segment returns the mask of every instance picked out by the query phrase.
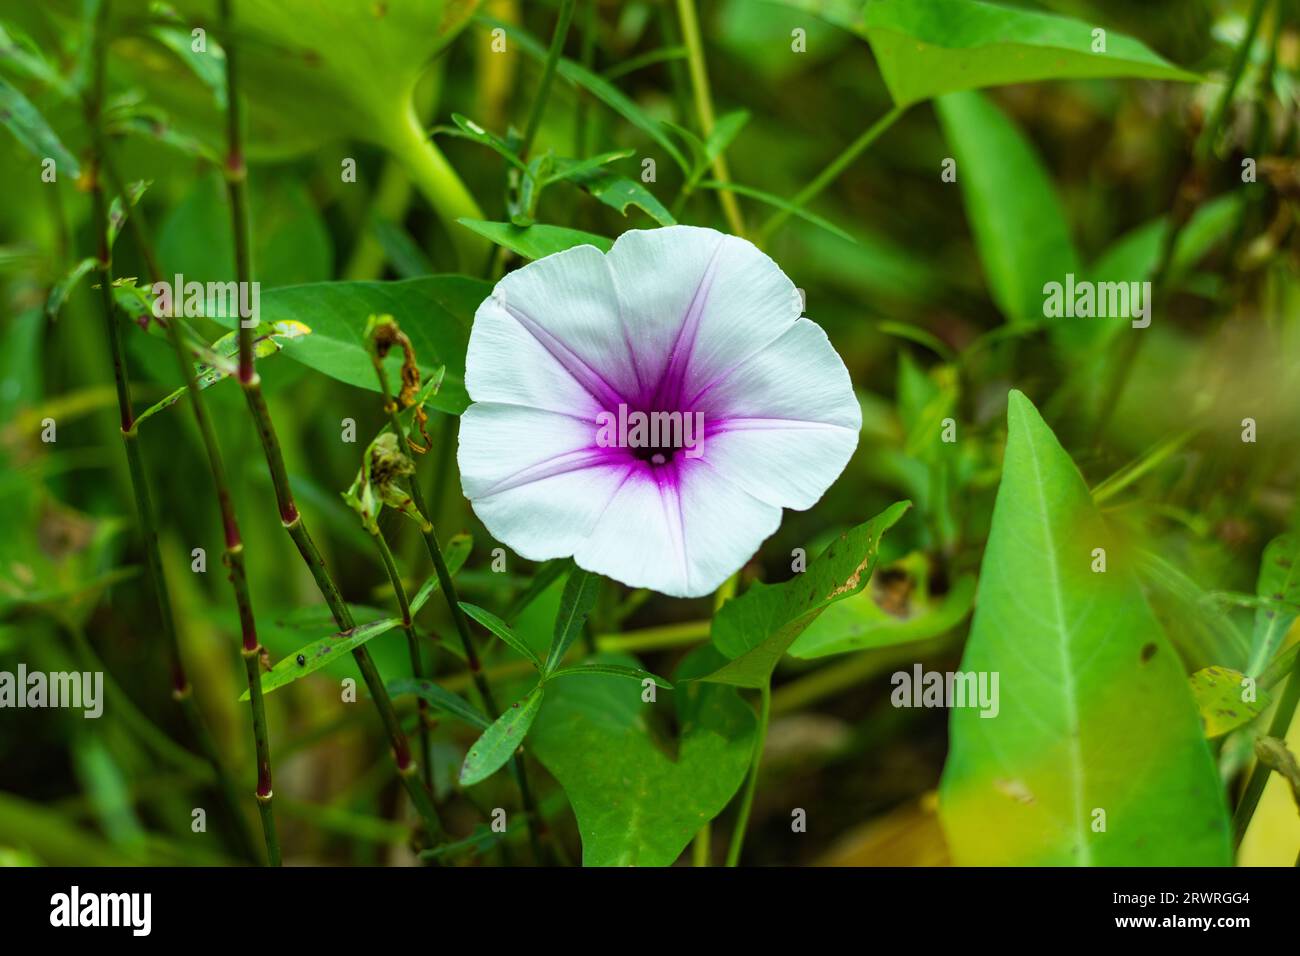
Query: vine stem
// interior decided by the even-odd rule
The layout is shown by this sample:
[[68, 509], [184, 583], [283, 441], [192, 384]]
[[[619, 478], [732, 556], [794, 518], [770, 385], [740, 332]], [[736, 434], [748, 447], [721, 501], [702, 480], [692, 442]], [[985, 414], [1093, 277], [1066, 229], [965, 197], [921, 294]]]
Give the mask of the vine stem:
[[[713, 133], [715, 118], [698, 18], [694, 0], [677, 0], [677, 9], [688, 57], [688, 66], [695, 107], [702, 134], [706, 140]], [[728, 190], [718, 190], [719, 200], [731, 230], [735, 235], [744, 236], [745, 228], [739, 205], [733, 193]], [[714, 174], [720, 182], [728, 185], [731, 181], [726, 158], [720, 154], [713, 161]]]
[[759, 229], [760, 243], [770, 238], [792, 213], [792, 209], [800, 209], [817, 196], [906, 112], [907, 106], [896, 106], [870, 126], [835, 158], [811, 181], [791, 199], [791, 209], [782, 209], [773, 214]]
[[383, 139], [383, 144], [402, 163], [416, 188], [422, 193], [442, 219], [458, 256], [463, 272], [479, 266], [496, 247], [487, 240], [457, 222], [459, 218], [483, 219], [483, 213], [474, 198], [445, 157], [429, 136], [412, 102], [397, 116]]
[[[244, 559], [244, 546], [220, 449], [206, 405], [180, 332], [181, 316], [172, 316], [164, 324], [185, 382], [195, 420], [205, 449], [221, 516], [224, 535], [224, 563], [228, 570], [241, 628], [241, 653], [247, 675], [257, 768], [256, 797], [269, 866], [281, 866], [282, 858], [272, 804], [273, 794], [269, 731], [260, 679], [260, 661], [263, 649], [258, 638]], [[127, 223], [153, 283], [162, 282], [162, 275], [144, 223], [143, 209], [137, 208], [127, 214]], [[105, 167], [114, 190], [120, 195], [127, 195], [122, 180], [106, 156]]]
[[[457, 590], [438, 541], [435, 527], [429, 519], [429, 513], [417, 473], [410, 476], [411, 502], [420, 517], [421, 532], [443, 595], [461, 641], [469, 671], [489, 718], [495, 720], [500, 713], [474, 644], [466, 616], [460, 606]], [[517, 755], [511, 758], [512, 770], [519, 789], [526, 819], [531, 847], [538, 862], [554, 862], [554, 854], [549, 852], [548, 829], [532, 794], [524, 761]], [[389, 425], [400, 442], [409, 442], [399, 417], [397, 404], [393, 398], [382, 362], [372, 349], [372, 359], [385, 409], [389, 417]]]
[[[299, 551], [341, 631], [351, 630], [356, 623], [297, 509], [287, 474], [280, 445], [260, 384], [251, 347], [251, 329], [245, 330], [241, 315], [240, 330], [241, 357], [239, 379], [264, 452], [276, 497], [281, 521]], [[418, 763], [412, 759], [409, 745], [382, 680], [367, 648], [363, 644], [352, 652], [388, 736], [400, 779], [433, 841], [444, 834], [431, 795], [418, 776]], [[243, 160], [242, 129], [237, 117], [227, 122], [227, 175], [231, 207], [237, 281], [242, 289], [250, 288], [252, 271], [246, 185], [247, 177]], [[227, 30], [223, 35], [225, 42], [228, 107], [234, 112], [239, 104], [237, 77], [231, 70], [232, 61], [237, 62], [235, 35]], [[221, 0], [223, 18], [228, 20], [230, 0]], [[246, 332], [250, 348], [245, 347]]]
[[[225, 177], [232, 214], [237, 276], [246, 277], [252, 275], [250, 227], [247, 191], [247, 170], [242, 146], [243, 108], [238, 93], [239, 88], [238, 77], [239, 50], [234, 38], [235, 23], [232, 0], [218, 0], [218, 12], [225, 59], [227, 150], [225, 161]], [[253, 374], [252, 329], [241, 313], [238, 317], [239, 372], [241, 381], [247, 381]]]
[[173, 693], [191, 732], [214, 772], [217, 785], [233, 815], [239, 840], [250, 857], [257, 856], [242, 817], [234, 785], [194, 699], [181, 654], [169, 592], [163, 570], [156, 519], [139, 442], [122, 340], [112, 293], [113, 281], [111, 250], [107, 239], [108, 211], [102, 182], [107, 152], [101, 124], [101, 112], [104, 95], [109, 2], [104, 0], [96, 13], [91, 38], [91, 83], [84, 105], [92, 149], [91, 177], [92, 221], [98, 239], [97, 264], [101, 305], [112, 359], [120, 427], [146, 560], [147, 575], [155, 596]]
[[[1267, 783], [1270, 769], [1257, 759], [1234, 814], [1232, 822], [1234, 846], [1239, 846], [1249, 826]], [[1300, 701], [1300, 654], [1296, 659], [1266, 734], [1285, 741]]]
[[[391, 549], [376, 524], [369, 530], [379, 552], [395, 596], [402, 619], [402, 627], [406, 635], [413, 676], [417, 678], [426, 677], [417, 635], [415, 630], [408, 596]], [[428, 701], [418, 697], [417, 704], [421, 754], [423, 761], [425, 786], [432, 792], [434, 784], [433, 779], [432, 753], [429, 726]]]
[[728, 850], [726, 862], [726, 867], [736, 867], [738, 864], [755, 795], [759, 771], [767, 734], [771, 708], [771, 689], [770, 682], [761, 689], [758, 727], [749, 771], [741, 804]]

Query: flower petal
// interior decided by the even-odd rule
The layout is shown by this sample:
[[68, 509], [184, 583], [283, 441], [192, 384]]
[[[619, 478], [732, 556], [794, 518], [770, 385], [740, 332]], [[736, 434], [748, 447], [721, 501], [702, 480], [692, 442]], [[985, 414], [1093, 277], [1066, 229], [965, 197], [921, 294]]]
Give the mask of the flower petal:
[[703, 458], [745, 491], [771, 504], [803, 510], [811, 507], [842, 472], [856, 448], [861, 427], [861, 411], [845, 366], [818, 324], [801, 318], [781, 337], [707, 389], [699, 400], [706, 424]]
[[577, 564], [587, 570], [603, 574], [634, 587], [646, 587], [675, 597], [698, 597], [712, 592], [743, 564], [779, 526], [782, 509], [759, 500], [727, 480], [703, 460], [693, 460], [675, 469], [634, 468], [605, 508], [587, 540], [573, 553]]
[[660, 392], [668, 392], [665, 407], [681, 394], [689, 395], [785, 332], [801, 313], [797, 289], [774, 262], [748, 241], [706, 228], [675, 226], [652, 230], [633, 230], [621, 234], [606, 258], [635, 350], [638, 379], [644, 390], [664, 380]]
[[570, 416], [512, 405], [478, 403], [470, 407], [461, 418], [458, 460], [464, 493], [491, 534], [525, 558], [538, 561], [571, 555], [586, 537], [627, 472], [627, 465], [616, 464], [606, 450], [593, 447], [594, 424]]

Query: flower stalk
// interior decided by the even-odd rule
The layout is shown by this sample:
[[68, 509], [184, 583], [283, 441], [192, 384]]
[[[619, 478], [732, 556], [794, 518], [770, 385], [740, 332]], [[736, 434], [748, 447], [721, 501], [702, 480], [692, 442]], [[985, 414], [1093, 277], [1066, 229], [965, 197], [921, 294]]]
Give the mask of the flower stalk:
[[[489, 718], [495, 720], [500, 713], [474, 644], [466, 616], [461, 608], [455, 584], [447, 565], [426, 505], [418, 475], [412, 474], [410, 478], [411, 503], [419, 519], [422, 536], [465, 653], [468, 669]], [[399, 417], [399, 406], [390, 389], [386, 370], [383, 365], [383, 356], [402, 334], [390, 317], [376, 322], [376, 327], [390, 329], [381, 345], [379, 335], [371, 334], [372, 361], [391, 429], [399, 441], [414, 449], [418, 445], [408, 437]], [[512, 758], [512, 770], [519, 788], [529, 831], [530, 843], [536, 859], [547, 862], [553, 859], [552, 855], [544, 853], [547, 828], [533, 797], [523, 760], [517, 755]]]

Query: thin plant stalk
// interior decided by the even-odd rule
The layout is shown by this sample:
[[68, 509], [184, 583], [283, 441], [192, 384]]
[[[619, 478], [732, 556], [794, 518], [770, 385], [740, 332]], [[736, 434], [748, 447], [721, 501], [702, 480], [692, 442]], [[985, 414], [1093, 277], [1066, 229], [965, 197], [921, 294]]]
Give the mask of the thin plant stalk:
[[[224, 535], [224, 562], [234, 594], [241, 630], [241, 651], [248, 683], [257, 768], [255, 798], [259, 809], [268, 862], [272, 866], [282, 865], [281, 852], [272, 804], [273, 794], [269, 730], [261, 685], [260, 665], [263, 649], [258, 638], [252, 603], [247, 581], [243, 542], [221, 452], [203, 395], [181, 334], [181, 317], [173, 316], [166, 321], [165, 328], [185, 382], [195, 420], [205, 449], [221, 516]], [[127, 225], [144, 260], [152, 282], [163, 280], [143, 219], [143, 210], [136, 208], [127, 216]], [[122, 181], [111, 164], [106, 161], [105, 166], [115, 190], [121, 195], [126, 195]]]
[[[247, 170], [242, 148], [243, 108], [238, 94], [239, 60], [238, 44], [234, 40], [235, 23], [232, 0], [218, 0], [218, 10], [224, 54], [227, 108], [226, 117], [227, 154], [225, 160], [225, 177], [232, 215], [237, 275], [243, 278], [252, 275], [250, 226], [247, 193]], [[238, 331], [240, 381], [244, 381], [252, 376], [253, 357], [252, 346], [252, 327], [240, 314]]]
[[[906, 112], [906, 106], [896, 106], [869, 127], [791, 199], [791, 208], [801, 209], [829, 185]], [[760, 243], [769, 238], [792, 214], [792, 209], [781, 209], [775, 213], [760, 227], [758, 235]]]
[[[681, 24], [684, 43], [687, 49], [689, 73], [696, 112], [702, 135], [706, 140], [712, 134], [715, 124], [715, 118], [698, 18], [694, 0], [677, 0], [678, 18]], [[746, 233], [739, 205], [733, 193], [728, 190], [718, 190], [719, 200], [730, 229], [735, 235], [742, 236]], [[725, 156], [719, 154], [713, 161], [714, 174], [720, 183], [729, 184], [731, 180]]]
[[[1233, 816], [1232, 825], [1234, 844], [1239, 846], [1248, 828], [1268, 780], [1270, 769], [1257, 759]], [[1285, 740], [1300, 703], [1300, 655], [1298, 655], [1267, 731], [1267, 735]]]
[[[288, 478], [280, 445], [262, 390], [251, 347], [251, 329], [245, 330], [240, 315], [241, 355], [239, 379], [263, 449], [274, 489], [282, 525], [294, 541], [341, 632], [355, 628], [354, 619], [298, 511]], [[364, 645], [353, 649], [353, 656], [387, 733], [399, 776], [432, 839], [437, 840], [444, 833], [431, 796], [420, 777], [418, 763], [412, 758], [409, 743], [400, 725], [389, 696], [368, 649]], [[241, 125], [237, 122], [228, 122], [226, 172], [231, 200], [237, 283], [246, 290], [252, 282], [246, 172], [243, 157]], [[234, 34], [226, 30], [223, 35], [226, 44], [227, 96], [232, 110], [238, 102], [237, 76], [229, 71], [232, 58], [238, 61]], [[223, 17], [229, 15], [229, 0], [222, 0]], [[246, 332], [249, 347], [245, 348]]]
[[213, 768], [216, 782], [235, 819], [237, 837], [250, 857], [257, 855], [241, 815], [235, 787], [220, 758], [216, 745], [197, 706], [181, 655], [172, 606], [162, 564], [157, 525], [133, 410], [130, 384], [114, 299], [111, 253], [107, 237], [108, 211], [102, 178], [107, 152], [100, 119], [105, 85], [105, 65], [109, 3], [105, 0], [97, 11], [91, 39], [91, 86], [85, 102], [86, 119], [92, 144], [91, 183], [92, 221], [98, 241], [97, 256], [98, 286], [112, 362], [120, 427], [146, 560], [147, 575], [157, 603], [164, 650], [171, 679], [172, 693], [202, 753]]
[[761, 692], [759, 714], [759, 725], [757, 730], [751, 762], [739, 811], [734, 828], [726, 859], [726, 867], [736, 867], [739, 861], [753, 804], [761, 762], [766, 740], [771, 708], [771, 689], [769, 684], [764, 686]]
[[[402, 619], [402, 628], [406, 635], [413, 676], [420, 679], [426, 677], [408, 596], [391, 549], [377, 525], [369, 530], [379, 552], [395, 596]], [[434, 786], [432, 756], [429, 723], [428, 702], [420, 697], [417, 702], [421, 756], [423, 760], [423, 772], [425, 785], [432, 791]]]
[[521, 156], [528, 157], [529, 153], [543, 117], [554, 78], [574, 12], [575, 0], [561, 0], [560, 9], [537, 92], [532, 105], [519, 152]]
[[[494, 720], [500, 713], [474, 644], [466, 616], [460, 607], [458, 593], [439, 544], [435, 528], [430, 519], [417, 473], [410, 476], [411, 502], [420, 518], [421, 531], [443, 594], [462, 644], [468, 668], [488, 716]], [[519, 789], [528, 827], [530, 843], [536, 860], [545, 862], [553, 858], [544, 852], [547, 829], [531, 791], [524, 761], [515, 755], [510, 763]], [[398, 406], [391, 393], [386, 372], [378, 355], [372, 352], [372, 359], [390, 427], [401, 444], [408, 441], [398, 413]]]

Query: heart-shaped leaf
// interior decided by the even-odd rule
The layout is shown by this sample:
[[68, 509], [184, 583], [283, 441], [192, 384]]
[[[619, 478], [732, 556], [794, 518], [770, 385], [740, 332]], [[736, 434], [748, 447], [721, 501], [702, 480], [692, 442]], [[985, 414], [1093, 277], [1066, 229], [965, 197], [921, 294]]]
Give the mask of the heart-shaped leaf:
[[[573, 807], [582, 841], [584, 866], [671, 866], [699, 829], [724, 809], [742, 783], [752, 755], [756, 718], [734, 688], [678, 681], [670, 699], [660, 694], [655, 703], [642, 702], [643, 689], [619, 676], [596, 676], [548, 684], [548, 704], [536, 721], [529, 739], [529, 750], [561, 784]], [[680, 738], [665, 741], [653, 725], [652, 708], [675, 707]], [[599, 664], [635, 667], [634, 657], [605, 654], [596, 659]], [[716, 652], [707, 647], [700, 650], [716, 658]]]

